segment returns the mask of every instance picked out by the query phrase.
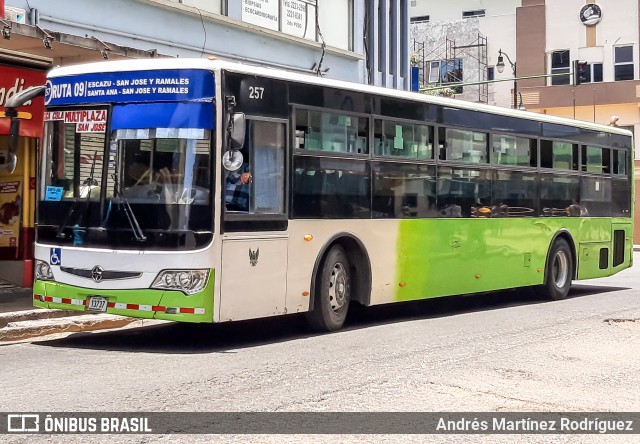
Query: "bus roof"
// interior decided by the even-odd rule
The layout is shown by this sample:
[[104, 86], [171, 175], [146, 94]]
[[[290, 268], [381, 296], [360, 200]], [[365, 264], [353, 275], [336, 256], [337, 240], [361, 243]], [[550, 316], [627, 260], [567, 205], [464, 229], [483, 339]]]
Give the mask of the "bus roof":
[[54, 68], [48, 73], [48, 77], [62, 77], [93, 73], [122, 72], [167, 69], [199, 69], [215, 71], [222, 70], [276, 79], [348, 90], [419, 102], [445, 106], [537, 121], [567, 125], [593, 130], [632, 136], [630, 131], [612, 126], [513, 109], [443, 97], [433, 96], [419, 93], [325, 78], [318, 76], [275, 68], [258, 66], [250, 64], [229, 61], [192, 58], [162, 58], [158, 59], [143, 59], [97, 62]]

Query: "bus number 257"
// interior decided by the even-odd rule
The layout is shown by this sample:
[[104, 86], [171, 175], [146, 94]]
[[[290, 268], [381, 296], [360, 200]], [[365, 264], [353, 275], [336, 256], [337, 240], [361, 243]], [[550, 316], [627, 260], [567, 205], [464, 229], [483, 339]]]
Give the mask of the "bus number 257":
[[251, 99], [262, 100], [264, 91], [264, 87], [259, 87], [249, 86], [249, 98]]

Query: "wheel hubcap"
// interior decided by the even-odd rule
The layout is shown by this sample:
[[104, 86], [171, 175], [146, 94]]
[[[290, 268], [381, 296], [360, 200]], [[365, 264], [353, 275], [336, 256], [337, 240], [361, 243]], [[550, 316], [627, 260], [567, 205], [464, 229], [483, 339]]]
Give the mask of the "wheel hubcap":
[[569, 262], [566, 251], [558, 251], [554, 259], [553, 268], [553, 277], [555, 284], [558, 288], [563, 288], [568, 280], [569, 270]]
[[345, 304], [347, 295], [346, 296], [347, 284], [347, 273], [343, 264], [341, 263], [336, 263], [333, 267], [330, 278], [329, 285], [329, 301], [332, 311], [337, 314], [342, 310]]

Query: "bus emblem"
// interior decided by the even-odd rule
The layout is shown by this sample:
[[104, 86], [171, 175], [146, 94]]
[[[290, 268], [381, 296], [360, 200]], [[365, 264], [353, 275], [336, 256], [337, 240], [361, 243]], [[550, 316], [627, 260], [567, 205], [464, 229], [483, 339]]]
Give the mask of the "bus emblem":
[[253, 252], [250, 248], [249, 251], [249, 257], [251, 266], [256, 266], [258, 261], [259, 253], [259, 248], [254, 251]]
[[91, 272], [91, 275], [92, 279], [96, 282], [101, 282], [103, 279], [103, 273], [104, 269], [100, 266], [94, 266]]

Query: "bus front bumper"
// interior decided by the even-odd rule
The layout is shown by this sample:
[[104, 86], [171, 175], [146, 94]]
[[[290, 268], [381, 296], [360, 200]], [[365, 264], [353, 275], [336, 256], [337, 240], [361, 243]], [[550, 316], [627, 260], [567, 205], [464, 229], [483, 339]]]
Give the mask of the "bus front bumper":
[[[201, 292], [188, 296], [180, 291], [153, 289], [102, 290], [73, 286], [51, 281], [35, 280], [33, 288], [33, 305], [40, 308], [82, 311], [93, 314], [98, 313], [106, 313], [137, 318], [156, 319], [196, 323], [211, 323], [213, 319], [213, 270], [206, 286]], [[97, 309], [90, 309], [91, 305]]]

